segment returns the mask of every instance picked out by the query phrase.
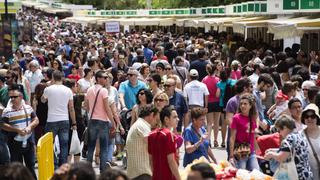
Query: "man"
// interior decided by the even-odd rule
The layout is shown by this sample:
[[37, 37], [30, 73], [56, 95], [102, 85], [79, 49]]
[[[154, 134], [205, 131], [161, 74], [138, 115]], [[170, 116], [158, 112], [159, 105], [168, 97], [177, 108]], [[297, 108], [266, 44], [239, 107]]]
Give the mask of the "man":
[[178, 133], [181, 133], [182, 129], [182, 123], [184, 123], [184, 127], [187, 127], [186, 121], [188, 121], [184, 119], [187, 118], [188, 108], [187, 104], [182, 94], [176, 91], [176, 83], [175, 79], [171, 78], [170, 78], [165, 82], [164, 87], [165, 93], [168, 95], [169, 99], [169, 104], [174, 106], [178, 115], [179, 119], [177, 130]]
[[91, 119], [90, 117], [88, 128], [88, 148], [87, 161], [92, 163], [93, 159], [93, 154], [96, 146], [96, 142], [99, 138], [100, 148], [100, 174], [106, 169], [107, 165], [108, 146], [109, 140], [109, 129], [115, 124], [113, 121], [113, 116], [109, 105], [108, 98], [109, 97], [108, 90], [103, 87], [107, 85], [108, 75], [105, 71], [101, 70], [95, 74], [96, 85], [89, 88], [86, 95], [85, 100], [85, 104], [86, 108], [90, 113]]
[[260, 74], [261, 66], [263, 66], [263, 64], [254, 64], [253, 68], [254, 70], [253, 74], [249, 76], [249, 78], [254, 86], [254, 88], [257, 84], [257, 82], [259, 78]]
[[191, 81], [187, 84], [186, 85], [184, 89], [184, 95], [187, 100], [190, 109], [192, 109], [194, 107], [200, 107], [207, 108], [208, 106], [208, 98], [209, 92], [206, 85], [198, 80], [199, 78], [199, 74], [197, 70], [195, 69], [191, 69], [190, 72], [190, 77]]
[[128, 133], [126, 144], [127, 148], [127, 175], [133, 180], [151, 180], [152, 172], [150, 164], [150, 160], [148, 154], [148, 148], [147, 137], [151, 131], [151, 127], [156, 124], [156, 118], [158, 114], [157, 108], [153, 105], [147, 104], [149, 105], [143, 106], [140, 110], [139, 117], [135, 123], [131, 127]]
[[199, 163], [191, 166], [191, 170], [188, 175], [187, 180], [212, 180], [216, 179], [216, 177], [214, 169], [207, 163]]
[[[226, 124], [229, 126], [231, 124], [233, 116], [237, 113], [239, 105], [240, 100], [240, 96], [246, 93], [252, 93], [253, 87], [253, 86], [249, 78], [243, 78], [239, 80], [238, 80], [235, 85], [235, 89], [237, 94], [228, 100], [226, 107]], [[226, 150], [228, 154], [228, 160], [229, 158], [229, 148], [230, 132], [230, 128], [228, 128], [227, 144], [227, 148]]]
[[153, 175], [152, 180], [162, 180], [164, 179], [169, 180], [179, 180], [180, 178], [178, 167], [179, 156], [178, 155], [176, 137], [171, 131], [172, 128], [176, 128], [178, 120], [178, 115], [173, 106], [165, 106], [160, 113], [160, 119], [162, 126], [162, 128], [154, 130], [150, 134], [148, 138], [148, 150], [153, 170]]
[[265, 92], [268, 89], [272, 87], [273, 87], [273, 81], [272, 77], [268, 74], [261, 74], [258, 79], [257, 84], [253, 92], [256, 102], [256, 106], [258, 113], [260, 121], [259, 126], [264, 130], [266, 130], [267, 126], [267, 125], [264, 120], [265, 120], [265, 110], [266, 110], [265, 106], [263, 106], [262, 102], [262, 98], [261, 93]]
[[139, 72], [138, 71], [131, 68], [128, 71], [127, 76], [128, 74], [128, 80], [125, 81], [120, 84], [119, 91], [119, 98], [122, 109], [132, 109], [132, 108], [136, 103], [136, 96], [139, 90], [143, 88], [146, 88], [146, 84], [138, 79]]
[[169, 64], [167, 60], [162, 59], [161, 56], [163, 56], [163, 52], [161, 51], [162, 50], [158, 51], [156, 55], [157, 57], [157, 59], [152, 61], [150, 65], [150, 70], [153, 71], [157, 71], [157, 65], [160, 63], [162, 63], [163, 67], [163, 71], [165, 69], [165, 65], [166, 66]]
[[199, 73], [199, 78], [198, 78], [200, 82], [201, 82], [203, 78], [207, 75], [206, 68], [207, 63], [208, 65], [208, 60], [206, 58], [206, 51], [204, 49], [200, 49], [198, 52], [198, 55], [199, 59], [191, 62], [190, 67], [190, 69], [194, 69], [198, 71], [200, 74]]
[[76, 122], [74, 106], [73, 99], [73, 94], [70, 88], [67, 87], [62, 84], [63, 73], [57, 70], [53, 72], [53, 85], [49, 86], [50, 87], [45, 88], [44, 92], [40, 100], [44, 103], [48, 101], [48, 113], [47, 122], [45, 128], [45, 132], [52, 132], [54, 137], [58, 136], [59, 139], [60, 151], [59, 157], [55, 159], [55, 168], [67, 162], [68, 152], [69, 130], [70, 126], [69, 121], [69, 116], [70, 114], [72, 124], [71, 125], [72, 129], [76, 129]]
[[[39, 123], [39, 121], [36, 115], [31, 106], [24, 103], [23, 98], [23, 92], [19, 85], [13, 84], [9, 89], [9, 96], [11, 100], [7, 107], [4, 110], [2, 116], [2, 129], [8, 132], [8, 144], [10, 152], [11, 158], [11, 162], [18, 161], [23, 163], [23, 161], [36, 179], [36, 176], [34, 168], [35, 164], [35, 155], [34, 142], [32, 137], [32, 133], [34, 129]], [[1, 156], [6, 156], [5, 154], [1, 154]]]
[[151, 91], [153, 95], [154, 98], [155, 96], [155, 95], [160, 93], [163, 91], [159, 88], [161, 84], [161, 82], [162, 80], [160, 75], [158, 74], [155, 73], [151, 74], [148, 80], [149, 82], [149, 86]]
[[61, 62], [63, 67], [63, 71], [66, 78], [70, 73], [71, 75], [71, 69], [72, 71], [73, 64], [72, 62], [67, 60], [67, 56], [64, 54], [62, 54], [61, 57]]

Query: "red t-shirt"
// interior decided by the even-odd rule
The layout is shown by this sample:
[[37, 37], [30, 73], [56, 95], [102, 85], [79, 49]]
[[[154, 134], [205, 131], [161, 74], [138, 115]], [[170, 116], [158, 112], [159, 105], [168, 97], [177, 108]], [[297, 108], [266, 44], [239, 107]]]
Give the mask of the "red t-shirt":
[[72, 79], [73, 79], [77, 82], [80, 78], [81, 79], [80, 75], [73, 75], [71, 74], [67, 76], [67, 78]]
[[209, 75], [205, 77], [202, 81], [207, 87], [209, 92], [208, 101], [209, 103], [214, 102], [219, 102], [219, 98], [217, 96], [216, 98], [217, 84], [219, 82], [219, 78], [214, 76], [209, 76]]
[[175, 180], [175, 178], [170, 169], [167, 159], [167, 155], [173, 153], [176, 155], [177, 150], [176, 145], [174, 134], [171, 133], [169, 129], [163, 128], [159, 129], [156, 129], [152, 131], [148, 137], [148, 151], [151, 156], [152, 156], [153, 170], [153, 175], [152, 179], [155, 180]]
[[261, 136], [257, 138], [257, 143], [260, 149], [261, 156], [263, 156], [265, 155], [265, 151], [271, 148], [279, 148], [280, 146], [281, 141], [280, 138], [280, 134], [278, 133], [273, 133], [275, 134], [270, 134]]

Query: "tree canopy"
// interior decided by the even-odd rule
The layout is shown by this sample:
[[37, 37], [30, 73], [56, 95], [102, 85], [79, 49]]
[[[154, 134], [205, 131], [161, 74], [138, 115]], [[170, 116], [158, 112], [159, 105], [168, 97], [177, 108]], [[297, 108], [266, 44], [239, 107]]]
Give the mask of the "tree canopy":
[[[150, 0], [151, 2], [152, 8], [176, 8], [197, 7], [201, 7], [214, 6], [223, 5], [227, 4], [240, 2], [244, 0]], [[90, 4], [99, 9], [142, 9], [146, 8], [147, 0], [65, 0], [63, 1], [67, 3], [80, 4]]]

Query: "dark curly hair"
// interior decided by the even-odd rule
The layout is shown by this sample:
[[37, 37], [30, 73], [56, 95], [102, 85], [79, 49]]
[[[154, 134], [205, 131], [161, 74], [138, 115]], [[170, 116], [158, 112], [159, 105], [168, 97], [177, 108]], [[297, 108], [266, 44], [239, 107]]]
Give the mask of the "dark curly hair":
[[147, 104], [151, 104], [153, 99], [153, 97], [152, 93], [149, 89], [143, 88], [141, 89], [140, 89], [136, 95], [136, 100], [137, 104], [141, 104], [140, 100], [139, 99], [139, 93], [143, 91], [145, 94], [146, 98], [146, 102]]

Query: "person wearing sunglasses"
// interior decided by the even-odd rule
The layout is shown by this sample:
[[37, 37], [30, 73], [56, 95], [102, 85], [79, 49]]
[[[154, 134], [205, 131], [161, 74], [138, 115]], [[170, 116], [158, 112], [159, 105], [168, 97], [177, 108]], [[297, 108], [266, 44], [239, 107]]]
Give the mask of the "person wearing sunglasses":
[[[31, 172], [34, 178], [36, 178], [35, 169], [34, 171], [35, 161], [35, 155], [34, 142], [32, 136], [34, 128], [40, 123], [36, 115], [31, 106], [24, 103], [23, 98], [23, 94], [19, 85], [18, 84], [14, 84], [9, 87], [8, 92], [9, 97], [11, 101], [8, 105], [4, 110], [2, 116], [1, 124], [4, 131], [8, 132], [8, 144], [10, 155], [11, 162], [17, 161], [23, 163], [24, 161], [26, 165]], [[6, 155], [1, 154], [2, 157]]]
[[155, 73], [151, 74], [148, 80], [148, 84], [151, 90], [153, 96], [155, 96], [155, 95], [160, 93], [163, 91], [160, 88], [162, 79], [160, 75]]
[[[296, 166], [296, 172], [288, 172], [291, 174], [297, 173], [297, 179], [302, 180], [308, 180], [313, 179], [313, 175], [311, 170], [308, 152], [308, 148], [307, 139], [300, 133], [294, 132], [295, 126], [295, 122], [290, 116], [286, 115], [282, 115], [275, 121], [275, 126], [279, 132], [282, 139], [280, 147], [278, 151], [271, 149], [266, 151], [264, 158], [267, 160], [273, 159], [274, 160], [281, 163], [286, 162], [291, 158], [294, 158], [294, 162]], [[305, 119], [308, 118], [315, 118], [315, 111], [312, 109], [313, 113], [305, 111], [304, 110], [305, 114], [301, 116]], [[306, 112], [309, 115], [306, 118]]]
[[314, 104], [310, 104], [303, 110], [301, 118], [302, 123], [306, 125], [306, 127], [303, 132], [304, 135], [308, 141], [308, 151], [311, 169], [313, 173], [313, 178], [316, 180], [316, 179], [320, 179], [320, 160], [319, 162], [320, 156], [320, 124], [319, 107]]
[[133, 107], [136, 103], [136, 96], [139, 90], [143, 88], [147, 88], [145, 83], [139, 80], [138, 79], [139, 72], [136, 70], [132, 68], [129, 68], [127, 75], [128, 79], [120, 84], [119, 91], [119, 96], [120, 104], [122, 108], [122, 110], [130, 109], [134, 108]]
[[[164, 107], [167, 105], [169, 105], [169, 98], [165, 92], [160, 92], [162, 93], [159, 93], [154, 96], [153, 103], [158, 110], [160, 112], [163, 108]], [[160, 121], [160, 117], [157, 117], [157, 122], [156, 127], [160, 127], [161, 123]]]
[[144, 88], [139, 90], [137, 96], [136, 94], [137, 103], [132, 109], [131, 117], [132, 117], [130, 125], [130, 127], [135, 123], [138, 118], [139, 110], [142, 107], [148, 104], [151, 104], [153, 100], [153, 96], [150, 90]]

